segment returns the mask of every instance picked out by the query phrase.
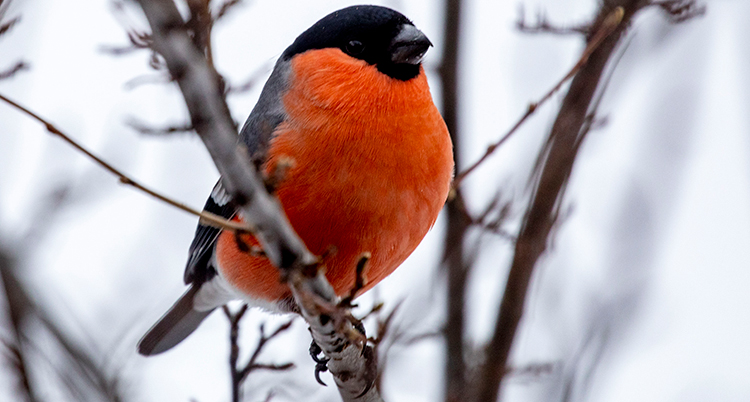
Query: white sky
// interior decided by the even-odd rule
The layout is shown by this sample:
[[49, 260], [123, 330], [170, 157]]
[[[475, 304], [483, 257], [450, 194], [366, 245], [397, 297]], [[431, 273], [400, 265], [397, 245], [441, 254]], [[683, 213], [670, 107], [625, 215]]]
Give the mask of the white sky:
[[[505, 401], [560, 400], [561, 385], [579, 354], [586, 361], [596, 354], [582, 346], [591, 332], [604, 350], [586, 389], [580, 372], [572, 400], [593, 401], [750, 401], [750, 230], [749, 53], [748, 2], [709, 0], [707, 16], [681, 25], [669, 25], [657, 10], [644, 11], [633, 24], [628, 45], [599, 111], [609, 124], [588, 136], [575, 167], [566, 198], [572, 212], [558, 228], [554, 242], [538, 266], [513, 355], [514, 365], [552, 361], [558, 369], [539, 378], [511, 377], [504, 388]], [[182, 272], [196, 220], [124, 187], [36, 124], [5, 105], [0, 105], [0, 242], [17, 250], [26, 276], [40, 301], [54, 310], [64, 325], [101, 353], [104, 365], [123, 377], [126, 395], [137, 401], [196, 400], [204, 402], [228, 400], [227, 322], [217, 313], [183, 344], [162, 356], [146, 359], [135, 354], [135, 342], [183, 291]], [[0, 40], [0, 70], [22, 57], [32, 69], [0, 84], [0, 92], [27, 105], [137, 180], [196, 207], [201, 206], [218, 176], [198, 138], [181, 135], [168, 138], [142, 137], [123, 123], [132, 116], [152, 124], [181, 123], [186, 115], [177, 89], [159, 84], [125, 90], [126, 82], [149, 72], [146, 52], [116, 58], [99, 52], [102, 46], [126, 44], [126, 38], [107, 1], [15, 0], [6, 17], [22, 15], [22, 22]], [[571, 67], [582, 47], [579, 37], [527, 36], [513, 30], [519, 2], [467, 1], [461, 66], [463, 159], [472, 162], [522, 114], [529, 102], [538, 99]], [[297, 35], [325, 14], [354, 2], [341, 1], [249, 0], [216, 28], [214, 42], [218, 69], [237, 84], [273, 61]], [[436, 270], [443, 227], [442, 220], [406, 264], [362, 300], [365, 307], [379, 296], [389, 309], [404, 298], [399, 322], [413, 333], [435, 330], [442, 319], [443, 283]], [[498, 189], [516, 203], [514, 229], [523, 211], [528, 176], [538, 148], [552, 124], [561, 96], [544, 106], [466, 185], [470, 208], [479, 212]], [[441, 399], [441, 343], [429, 341], [389, 351], [384, 393], [388, 401], [433, 401]], [[263, 358], [275, 362], [295, 361], [297, 368], [291, 373], [253, 376], [246, 392], [249, 400], [262, 400], [268, 390], [292, 382], [294, 386], [273, 400], [329, 400], [336, 390], [315, 385], [307, 352], [310, 336], [299, 321], [290, 332], [273, 343]], [[473, 344], [489, 336], [512, 249], [501, 238], [482, 236], [477, 269], [472, 275], [467, 319]], [[441, 2], [401, 0], [381, 3], [401, 10], [437, 44], [428, 54], [426, 66], [434, 68], [441, 53]], [[528, 18], [543, 9], [552, 21], [575, 24], [592, 15], [596, 1], [524, 1]], [[39, 218], [54, 187], [71, 185], [73, 202], [52, 219]], [[285, 320], [254, 310], [243, 324], [244, 351], [257, 340], [257, 323], [266, 320], [272, 326]], [[243, 122], [259, 94], [260, 87], [229, 100], [235, 119]], [[12, 380], [0, 370], [0, 400], [4, 400]], [[46, 226], [42, 236], [24, 240], [24, 232]], [[434, 74], [430, 76], [433, 88], [440, 87]]]

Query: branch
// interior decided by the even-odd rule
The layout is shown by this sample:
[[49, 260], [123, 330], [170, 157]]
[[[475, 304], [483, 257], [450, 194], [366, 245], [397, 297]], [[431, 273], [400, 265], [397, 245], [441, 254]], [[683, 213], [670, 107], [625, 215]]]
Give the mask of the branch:
[[[9, 342], [2, 341], [8, 348], [20, 381], [22, 390], [27, 401], [38, 401], [38, 384], [30, 374], [32, 367], [29, 362], [37, 362], [32, 353], [46, 361], [57, 375], [75, 400], [106, 400], [117, 402], [122, 400], [118, 386], [118, 379], [107, 375], [93, 354], [87, 351], [83, 344], [66, 333], [44, 308], [33, 301], [26, 286], [19, 278], [11, 256], [4, 250], [0, 248], [0, 277], [6, 299], [11, 323], [13, 340]], [[40, 329], [44, 329], [51, 337], [45, 337], [44, 350], [34, 343], [33, 336], [38, 336]], [[63, 357], [65, 362], [57, 365], [49, 359], [51, 347], [55, 348], [51, 355]], [[50, 371], [45, 369], [45, 384], [51, 384]]]
[[14, 76], [21, 71], [28, 70], [29, 66], [26, 62], [22, 61], [18, 61], [16, 64], [4, 71], [0, 71], [0, 80], [8, 79]]
[[158, 128], [149, 125], [135, 118], [131, 118], [125, 123], [129, 126], [141, 134], [146, 135], [159, 136], [163, 136], [175, 134], [184, 134], [193, 132], [194, 128], [189, 123], [185, 123], [180, 125], [170, 125]]
[[652, 0], [651, 5], [660, 7], [669, 17], [670, 22], [675, 23], [679, 23], [706, 14], [706, 6], [703, 4], [699, 4], [694, 0]]
[[3, 341], [4, 347], [8, 349], [11, 366], [16, 373], [19, 383], [19, 395], [22, 391], [26, 402], [34, 402], [38, 401], [29, 373], [29, 358], [22, 342], [24, 338], [22, 329], [23, 321], [27, 319], [31, 308], [31, 303], [23, 289], [18, 282], [14, 274], [15, 268], [15, 262], [9, 253], [0, 248], [0, 282], [2, 282], [6, 303], [5, 303], [10, 321], [12, 341]]
[[571, 34], [586, 35], [590, 34], [590, 27], [584, 25], [580, 26], [566, 27], [562, 27], [551, 24], [548, 20], [545, 14], [541, 13], [537, 14], [536, 23], [535, 25], [530, 25], [525, 22], [525, 13], [523, 7], [520, 7], [518, 16], [515, 23], [516, 27], [520, 32], [529, 34], [548, 33], [558, 35], [569, 35]]
[[264, 370], [281, 371], [290, 369], [294, 367], [294, 363], [289, 363], [278, 365], [257, 363], [257, 359], [264, 348], [266, 343], [290, 328], [293, 322], [292, 320], [282, 325], [269, 335], [265, 334], [264, 324], [261, 324], [260, 329], [261, 337], [248, 363], [242, 368], [238, 365], [239, 349], [238, 336], [239, 338], [239, 322], [249, 307], [244, 304], [237, 313], [230, 312], [229, 308], [225, 305], [222, 309], [230, 322], [230, 371], [232, 382], [232, 402], [239, 402], [241, 398], [241, 385], [251, 372], [257, 370]]
[[218, 74], [207, 62], [205, 56], [196, 48], [174, 3], [170, 0], [147, 1], [139, 0], [151, 27], [154, 49], [165, 59], [170, 73], [179, 86], [184, 96], [193, 125], [207, 148], [222, 177], [222, 183], [244, 212], [243, 217], [255, 228], [253, 232], [261, 243], [270, 260], [278, 267], [288, 268], [297, 263], [304, 265], [316, 263], [316, 259], [296, 235], [284, 215], [278, 202], [265, 192], [262, 179], [251, 163], [244, 146], [237, 144], [237, 133], [220, 89]]
[[222, 184], [241, 208], [243, 218], [252, 225], [254, 234], [270, 261], [281, 270], [282, 277], [289, 286], [302, 315], [309, 324], [313, 338], [330, 360], [328, 365], [344, 401], [382, 401], [376, 388], [372, 386], [377, 370], [377, 362], [370, 347], [365, 344], [364, 336], [352, 326], [356, 321], [348, 309], [338, 307], [338, 298], [318, 266], [318, 259], [307, 250], [290, 225], [277, 200], [266, 191], [261, 174], [255, 169], [244, 145], [238, 143], [237, 133], [225, 102], [222, 81], [202, 50], [196, 47], [185, 24], [172, 0], [138, 0], [151, 26], [154, 48], [165, 60], [172, 78], [177, 82], [185, 99], [192, 123], [208, 150], [222, 177]]
[[243, 0], [225, 0], [222, 4], [217, 12], [213, 16], [212, 14], [212, 19], [214, 23], [219, 20], [226, 16], [235, 6], [241, 4]]
[[572, 169], [581, 141], [581, 130], [585, 122], [590, 103], [598, 86], [603, 70], [633, 15], [645, 5], [639, 0], [622, 0], [619, 7], [603, 7], [593, 25], [596, 29], [577, 65], [565, 79], [575, 75], [550, 134], [546, 146], [540, 151], [541, 173], [531, 198], [515, 247], [514, 256], [499, 311], [493, 336], [485, 349], [486, 359], [479, 376], [477, 401], [497, 401], [500, 383], [505, 373], [512, 342], [523, 312], [526, 294], [534, 266], [546, 247], [546, 243], [557, 216], [566, 184]]
[[555, 93], [559, 91], [566, 82], [578, 74], [587, 63], [588, 59], [596, 51], [615, 29], [617, 29], [618, 25], [602, 25], [590, 39], [580, 58], [567, 74], [549, 91], [538, 101], [529, 105], [526, 112], [507, 133], [496, 142], [490, 145], [483, 156], [463, 171], [456, 175], [453, 184], [454, 189], [458, 188], [466, 176], [470, 174], [515, 133], [520, 127], [538, 108], [552, 97]]
[[5, 34], [15, 25], [20, 21], [20, 17], [16, 17], [5, 23], [0, 24], [0, 36], [1, 36]]
[[[469, 266], [466, 262], [464, 240], [470, 223], [461, 191], [454, 182], [452, 195], [446, 205], [447, 225], [442, 259], [447, 275], [446, 323], [443, 331], [446, 343], [446, 354], [444, 374], [445, 382], [445, 402], [461, 401], [465, 396], [467, 387], [466, 366], [463, 349], [464, 345], [465, 295]], [[448, 0], [446, 4], [444, 27], [444, 52], [439, 71], [441, 79], [443, 114], [454, 148], [454, 164], [457, 168], [461, 166], [460, 151], [462, 138], [459, 134], [458, 113], [459, 94], [458, 63], [460, 39], [461, 7], [461, 0]]]
[[217, 215], [204, 211], [199, 211], [184, 204], [161, 194], [144, 186], [127, 176], [121, 171], [117, 169], [78, 143], [51, 123], [25, 107], [1, 94], [0, 99], [1, 100], [43, 124], [49, 132], [59, 137], [77, 150], [82, 153], [106, 170], [119, 178], [120, 183], [131, 186], [138, 190], [151, 196], [165, 203], [195, 216], [199, 217], [203, 224], [209, 225], [232, 231], [252, 232], [252, 227], [238, 222], [227, 220]]
[[378, 370], [377, 355], [363, 334], [356, 329], [354, 324], [359, 322], [351, 313], [349, 309], [342, 308], [320, 297], [313, 287], [316, 283], [306, 278], [301, 269], [290, 272], [288, 281], [296, 302], [304, 318], [309, 325], [313, 339], [328, 359], [327, 367], [333, 376], [344, 402], [354, 401], [369, 402], [383, 402], [378, 390], [374, 385]]

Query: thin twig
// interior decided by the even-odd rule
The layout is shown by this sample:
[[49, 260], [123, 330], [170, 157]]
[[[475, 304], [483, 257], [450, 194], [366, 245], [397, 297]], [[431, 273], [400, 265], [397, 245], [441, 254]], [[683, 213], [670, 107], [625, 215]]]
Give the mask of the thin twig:
[[226, 16], [231, 9], [235, 6], [242, 3], [242, 0], [225, 0], [222, 4], [217, 12], [212, 15], [212, 20], [214, 23], [219, 20]]
[[246, 366], [239, 371], [240, 377], [240, 381], [244, 381], [251, 372], [257, 370], [268, 370], [281, 371], [290, 369], [294, 367], [294, 363], [278, 364], [262, 364], [257, 362], [259, 356], [267, 342], [273, 339], [290, 328], [293, 323], [293, 319], [289, 321], [277, 328], [274, 332], [269, 335], [265, 335], [264, 325], [260, 326], [261, 337], [255, 350]]
[[131, 118], [125, 123], [142, 135], [163, 136], [177, 134], [184, 134], [194, 132], [194, 127], [189, 123], [185, 123], [178, 125], [171, 125], [163, 127], [156, 127], [150, 126], [135, 118]]
[[670, 22], [675, 23], [679, 23], [706, 14], [706, 8], [705, 4], [700, 4], [695, 0], [652, 0], [651, 5], [658, 6], [669, 16]]
[[29, 402], [34, 402], [38, 400], [29, 371], [28, 364], [30, 360], [26, 353], [23, 342], [24, 337], [22, 327], [24, 322], [30, 314], [31, 304], [27, 294], [23, 290], [14, 274], [15, 268], [15, 262], [11, 254], [4, 249], [0, 247], [0, 282], [3, 286], [3, 292], [6, 299], [5, 303], [10, 321], [10, 334], [14, 339], [3, 342], [8, 351], [10, 363], [17, 375], [19, 384], [19, 395], [23, 392], [24, 399]]
[[247, 364], [241, 368], [238, 363], [239, 357], [239, 322], [246, 312], [248, 307], [245, 303], [236, 313], [232, 313], [227, 306], [223, 306], [223, 310], [230, 323], [230, 357], [229, 359], [232, 384], [232, 402], [239, 402], [241, 398], [241, 385], [250, 373], [257, 370], [264, 370], [281, 371], [290, 369], [294, 367], [294, 363], [278, 364], [269, 364], [257, 363], [258, 358], [261, 353], [268, 342], [290, 328], [294, 320], [291, 320], [277, 328], [274, 332], [269, 335], [265, 335], [265, 324], [260, 324], [260, 338], [258, 343]]
[[84, 154], [103, 168], [118, 177], [120, 182], [123, 184], [131, 186], [167, 204], [200, 218], [201, 223], [228, 230], [237, 231], [254, 232], [254, 228], [250, 225], [244, 223], [227, 220], [217, 215], [204, 211], [199, 211], [184, 204], [161, 194], [144, 186], [127, 176], [122, 172], [88, 150], [59, 129], [51, 123], [25, 107], [1, 94], [0, 99], [36, 120], [44, 125], [48, 132], [56, 135], [80, 152]]
[[458, 188], [461, 184], [464, 178], [471, 173], [515, 133], [520, 127], [538, 108], [552, 97], [569, 80], [576, 75], [587, 62], [592, 53], [597, 50], [604, 41], [618, 26], [618, 24], [604, 24], [596, 32], [587, 45], [581, 56], [576, 63], [564, 77], [549, 91], [538, 101], [529, 105], [527, 110], [509, 131], [495, 143], [489, 145], [483, 156], [463, 171], [456, 175], [453, 184], [454, 189]]
[[590, 27], [584, 25], [568, 27], [562, 27], [551, 24], [543, 13], [538, 13], [536, 24], [532, 25], [527, 24], [525, 18], [525, 12], [523, 7], [521, 5], [515, 25], [519, 32], [530, 34], [547, 33], [558, 35], [568, 35], [572, 34], [583, 35], [588, 35], [590, 32]]
[[28, 70], [29, 66], [26, 62], [22, 61], [18, 61], [16, 64], [4, 71], [0, 71], [0, 80], [8, 79], [14, 76], [21, 71]]
[[20, 17], [16, 17], [14, 18], [13, 18], [9, 21], [0, 25], [0, 36], [7, 33], [10, 29], [20, 21]]

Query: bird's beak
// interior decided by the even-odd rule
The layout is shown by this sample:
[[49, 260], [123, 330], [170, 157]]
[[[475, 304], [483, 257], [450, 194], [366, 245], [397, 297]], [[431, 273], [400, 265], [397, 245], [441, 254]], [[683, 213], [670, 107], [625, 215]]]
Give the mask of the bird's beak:
[[394, 64], [408, 64], [417, 65], [421, 63], [427, 50], [432, 44], [426, 36], [417, 28], [410, 24], [403, 24], [399, 33], [393, 40], [391, 44], [391, 59]]

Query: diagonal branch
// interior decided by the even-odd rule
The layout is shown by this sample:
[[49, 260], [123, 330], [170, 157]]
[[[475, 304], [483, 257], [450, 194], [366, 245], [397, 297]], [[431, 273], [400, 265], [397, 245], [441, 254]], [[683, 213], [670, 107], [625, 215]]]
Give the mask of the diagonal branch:
[[151, 26], [154, 49], [164, 58], [172, 77], [180, 87], [195, 129], [207, 148], [222, 177], [222, 183], [240, 207], [244, 219], [253, 226], [255, 235], [269, 260], [280, 269], [291, 290], [304, 318], [308, 322], [313, 338], [330, 360], [329, 367], [344, 401], [382, 401], [376, 387], [372, 387], [377, 369], [377, 363], [371, 348], [365, 344], [364, 336], [353, 327], [354, 319], [349, 310], [338, 306], [338, 298], [318, 266], [318, 259], [307, 250], [290, 225], [277, 200], [267, 192], [260, 174], [252, 164], [246, 148], [238, 142], [237, 133], [224, 98], [222, 81], [202, 50], [196, 47], [181, 16], [172, 0], [138, 0]]
[[14, 76], [19, 72], [29, 69], [29, 65], [23, 61], [17, 61], [14, 65], [3, 71], [0, 71], [0, 80], [8, 79]]
[[499, 311], [493, 336], [485, 350], [486, 358], [479, 377], [477, 401], [496, 401], [501, 381], [505, 373], [512, 342], [523, 312], [526, 294], [534, 266], [546, 247], [547, 240], [556, 218], [558, 209], [581, 142], [581, 129], [584, 124], [590, 104], [607, 63], [632, 16], [645, 5], [639, 0], [623, 0], [618, 7], [603, 7], [593, 25], [595, 34], [590, 39], [579, 64], [571, 73], [575, 75], [550, 134], [546, 146], [541, 151], [541, 173], [531, 198], [515, 248], [514, 256]]
[[457, 174], [453, 184], [454, 189], [459, 187], [462, 181], [478, 167], [515, 133], [532, 114], [543, 104], [562, 88], [565, 83], [579, 73], [587, 63], [592, 54], [601, 46], [617, 26], [601, 26], [589, 40], [587, 45], [578, 61], [562, 79], [538, 101], [529, 105], [527, 110], [508, 132], [496, 142], [490, 145], [482, 156], [475, 162], [461, 172]]
[[248, 232], [252, 232], [252, 227], [236, 222], [227, 220], [217, 215], [204, 211], [200, 211], [172, 199], [142, 185], [94, 154], [48, 121], [25, 107], [1, 94], [0, 99], [10, 105], [31, 117], [44, 125], [49, 132], [57, 136], [80, 152], [84, 154], [103, 168], [118, 177], [120, 182], [123, 184], [131, 186], [165, 203], [188, 213], [199, 217], [202, 223], [233, 231]]
[[257, 230], [253, 231], [257, 236], [270, 260], [277, 266], [287, 269], [297, 262], [303, 265], [315, 263], [317, 259], [309, 252], [290, 226], [278, 202], [265, 191], [262, 179], [251, 163], [244, 146], [238, 145], [237, 132], [222, 94], [219, 76], [194, 43], [174, 3], [170, 0], [149, 1], [139, 0], [152, 29], [153, 48], [165, 59], [170, 73], [179, 86], [184, 96], [193, 125], [207, 148], [222, 177], [222, 183], [244, 212], [243, 217]]

